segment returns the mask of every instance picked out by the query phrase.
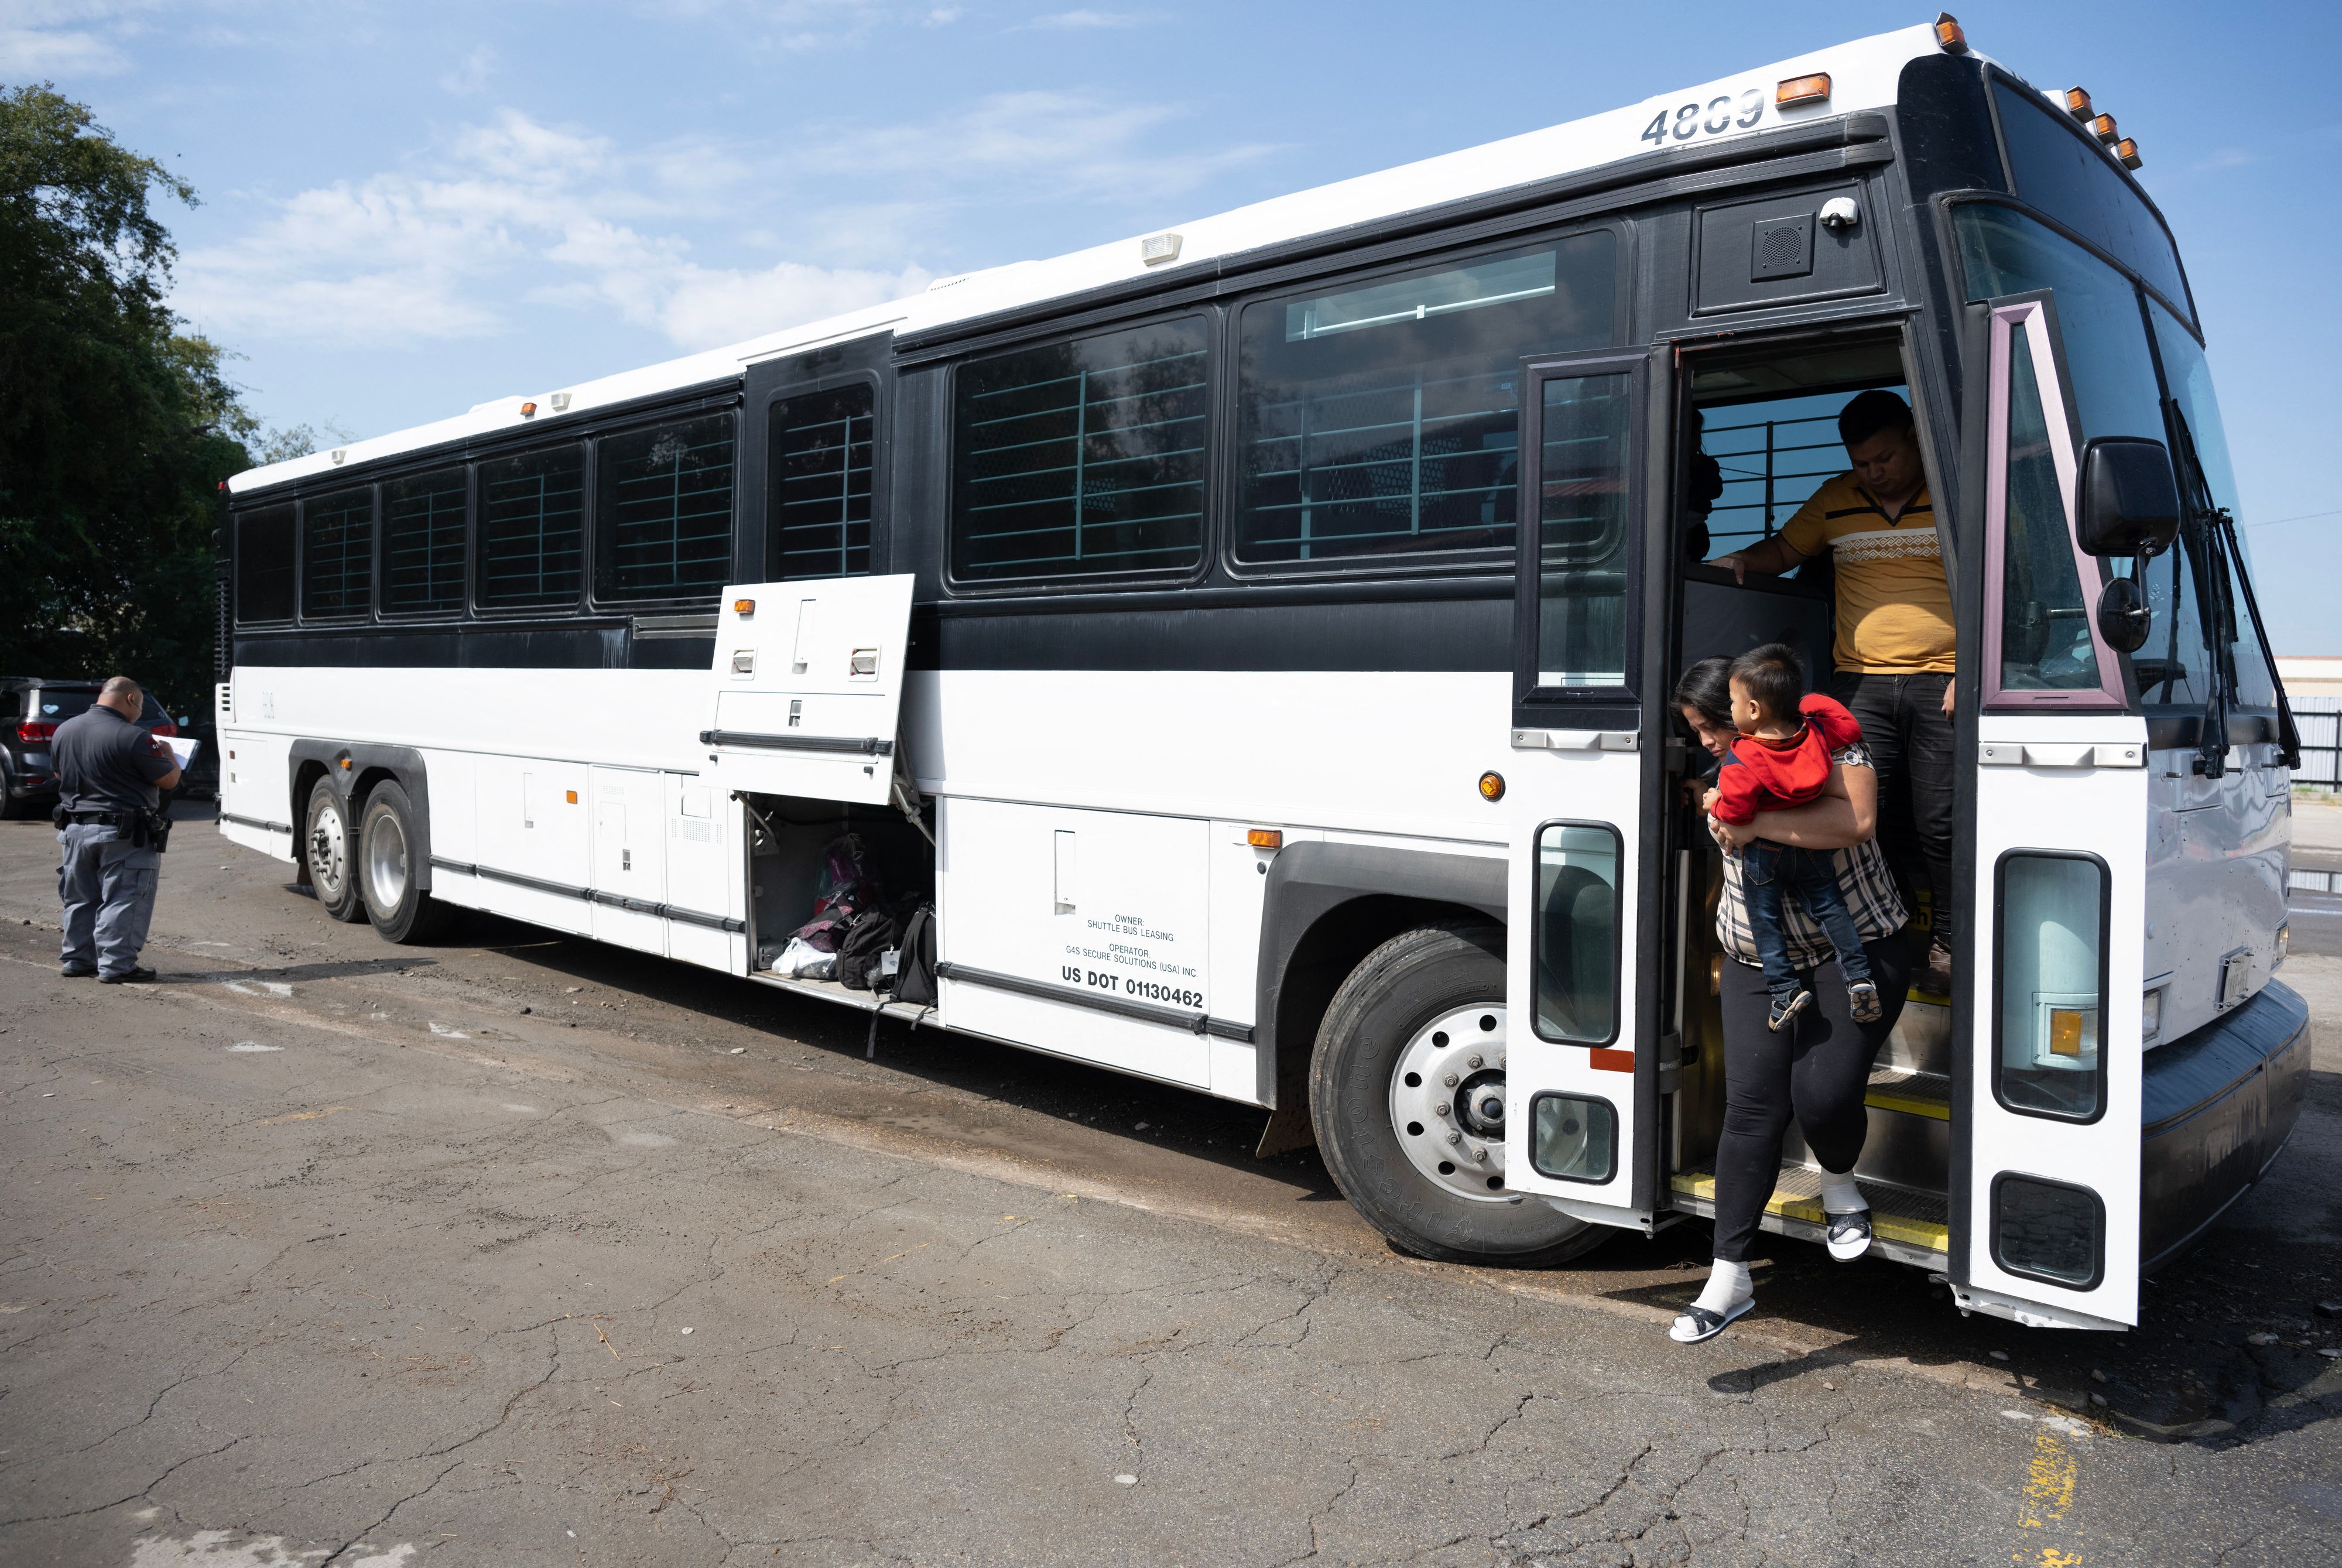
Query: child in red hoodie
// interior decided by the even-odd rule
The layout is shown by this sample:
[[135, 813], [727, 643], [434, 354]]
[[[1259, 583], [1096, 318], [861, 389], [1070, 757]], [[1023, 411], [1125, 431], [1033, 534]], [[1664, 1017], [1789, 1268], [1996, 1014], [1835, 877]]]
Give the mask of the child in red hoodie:
[[[1746, 825], [1760, 813], [1805, 805], [1819, 796], [1831, 772], [1833, 753], [1861, 739], [1860, 724], [1846, 708], [1827, 695], [1804, 695], [1804, 670], [1793, 649], [1775, 643], [1754, 649], [1735, 660], [1729, 674], [1734, 723], [1741, 734], [1720, 768], [1710, 810], [1721, 822]], [[1834, 854], [1757, 840], [1741, 849], [1743, 900], [1771, 998], [1767, 1024], [1777, 1032], [1813, 999], [1788, 959], [1782, 929], [1784, 894], [1792, 894], [1829, 937], [1847, 986], [1850, 1017], [1859, 1024], [1879, 1019], [1881, 1003], [1857, 927], [1837, 882]]]

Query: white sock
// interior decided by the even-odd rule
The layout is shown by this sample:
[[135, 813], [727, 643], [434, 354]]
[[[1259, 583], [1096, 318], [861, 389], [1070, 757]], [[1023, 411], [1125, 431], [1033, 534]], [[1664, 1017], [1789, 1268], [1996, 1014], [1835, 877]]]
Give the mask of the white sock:
[[1714, 1261], [1709, 1280], [1694, 1304], [1719, 1314], [1753, 1296], [1753, 1284], [1747, 1264], [1717, 1259]]
[[1835, 1214], [1867, 1211], [1869, 1205], [1860, 1193], [1854, 1174], [1834, 1174], [1824, 1171], [1821, 1184], [1821, 1203], [1826, 1213]]

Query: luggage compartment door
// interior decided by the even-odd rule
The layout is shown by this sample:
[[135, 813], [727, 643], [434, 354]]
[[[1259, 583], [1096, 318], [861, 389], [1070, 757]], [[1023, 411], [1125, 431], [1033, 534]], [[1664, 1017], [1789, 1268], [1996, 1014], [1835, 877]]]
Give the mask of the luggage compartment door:
[[898, 717], [914, 578], [904, 574], [726, 586], [718, 614], [707, 719], [699, 735], [712, 781], [725, 790], [875, 804], [890, 799], [898, 743]]
[[2038, 1324], [2111, 1328], [2137, 1322], [2141, 1200], [2142, 985], [2148, 799], [2146, 721], [2129, 707], [2119, 662], [2096, 624], [2105, 568], [2078, 547], [2074, 530], [2081, 447], [2055, 300], [2044, 294], [1994, 300], [1988, 307], [1987, 406], [1969, 424], [1982, 492], [1963, 501], [1982, 510], [1982, 628], [1975, 691], [1980, 697], [1969, 756], [1974, 848], [1957, 974], [1948, 1273], [1963, 1306]]

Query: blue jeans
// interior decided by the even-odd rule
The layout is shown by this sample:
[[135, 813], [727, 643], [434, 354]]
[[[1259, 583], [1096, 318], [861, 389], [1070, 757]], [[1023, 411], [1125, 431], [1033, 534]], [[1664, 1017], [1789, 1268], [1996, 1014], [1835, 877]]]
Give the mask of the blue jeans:
[[61, 957], [68, 968], [95, 967], [102, 976], [125, 974], [135, 970], [149, 928], [159, 874], [160, 851], [134, 846], [125, 831], [107, 824], [68, 824], [56, 834], [64, 852], [58, 876], [64, 927]]
[[1847, 984], [1871, 981], [1870, 968], [1862, 941], [1836, 879], [1833, 854], [1777, 844], [1759, 839], [1742, 848], [1744, 903], [1769, 993], [1778, 1001], [1794, 996], [1803, 984], [1788, 958], [1782, 925], [1784, 894], [1792, 894], [1828, 936]]

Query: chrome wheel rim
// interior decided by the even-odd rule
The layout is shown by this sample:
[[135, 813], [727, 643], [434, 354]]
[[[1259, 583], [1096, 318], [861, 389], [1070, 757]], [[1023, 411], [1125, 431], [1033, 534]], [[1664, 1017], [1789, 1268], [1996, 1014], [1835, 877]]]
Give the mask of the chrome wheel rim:
[[397, 910], [403, 902], [407, 876], [407, 852], [403, 829], [395, 815], [386, 810], [371, 823], [365, 847], [365, 869], [368, 884], [376, 907], [386, 913]]
[[1444, 1190], [1478, 1203], [1506, 1203], [1504, 1125], [1506, 1107], [1505, 1076], [1506, 1008], [1500, 1004], [1484, 1004], [1450, 1010], [1425, 1024], [1401, 1053], [1393, 1071], [1389, 1098], [1394, 1134], [1403, 1153], [1420, 1174]]
[[337, 896], [344, 885], [346, 873], [346, 834], [339, 803], [329, 799], [315, 811], [311, 820], [308, 848], [312, 877], [321, 893], [329, 897]]

